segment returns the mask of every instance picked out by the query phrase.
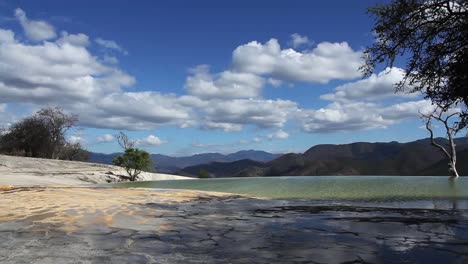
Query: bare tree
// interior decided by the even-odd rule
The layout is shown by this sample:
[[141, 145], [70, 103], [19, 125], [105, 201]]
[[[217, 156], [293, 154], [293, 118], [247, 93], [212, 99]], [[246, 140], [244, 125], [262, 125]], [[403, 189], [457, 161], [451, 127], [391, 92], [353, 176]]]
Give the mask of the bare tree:
[[136, 141], [134, 140], [129, 139], [129, 138], [124, 132], [120, 131], [119, 134], [116, 135], [117, 141], [118, 143], [123, 149], [124, 150], [135, 147]]
[[68, 141], [63, 147], [62, 145], [61, 150], [58, 158], [62, 160], [84, 161], [88, 161], [89, 159], [89, 152], [83, 149], [82, 144], [78, 142], [72, 143], [68, 143]]
[[61, 146], [65, 145], [66, 142], [65, 135], [68, 130], [73, 127], [78, 120], [78, 116], [74, 114], [69, 115], [64, 112], [62, 108], [56, 107], [48, 107], [40, 110], [36, 113], [35, 117], [43, 122], [49, 128], [51, 140], [52, 148], [52, 159], [58, 159], [61, 151]]
[[[452, 178], [458, 178], [459, 176], [458, 172], [456, 168], [457, 155], [456, 150], [456, 146], [454, 138], [456, 134], [459, 130], [459, 127], [457, 123], [450, 120], [453, 116], [459, 118], [462, 112], [456, 111], [450, 113], [448, 108], [438, 105], [432, 112], [428, 114], [424, 114], [420, 112], [421, 118], [426, 120], [425, 128], [430, 132], [430, 136], [431, 144], [443, 152], [448, 159], [448, 170]], [[445, 147], [441, 144], [437, 143], [434, 138], [434, 134], [432, 124], [432, 120], [435, 120], [443, 124], [445, 129], [446, 135], [448, 142], [447, 146]]]
[[80, 144], [67, 142], [66, 137], [66, 132], [71, 129], [78, 120], [78, 115], [68, 114], [58, 107], [50, 107], [41, 109], [32, 116], [23, 119], [13, 124], [7, 129], [0, 130], [0, 152], [7, 154], [14, 155], [56, 159], [85, 160], [87, 159], [88, 152], [84, 150]]

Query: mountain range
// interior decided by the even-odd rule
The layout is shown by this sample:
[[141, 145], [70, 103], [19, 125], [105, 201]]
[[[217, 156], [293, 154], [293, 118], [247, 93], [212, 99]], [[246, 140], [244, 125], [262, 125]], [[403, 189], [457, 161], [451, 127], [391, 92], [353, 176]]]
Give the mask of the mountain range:
[[[233, 162], [214, 162], [185, 167], [177, 173], [181, 175], [197, 177], [202, 169], [213, 177], [236, 177], [269, 176], [350, 175], [407, 175], [411, 176], [424, 175], [447, 175], [447, 161], [442, 152], [431, 145], [429, 138], [406, 143], [391, 142], [385, 143], [373, 143], [361, 142], [337, 145], [327, 144], [313, 146], [302, 154], [288, 153], [270, 161], [255, 161], [247, 159], [238, 160]], [[457, 164], [460, 175], [468, 175], [468, 138], [456, 138], [458, 158]], [[437, 141], [442, 144], [447, 144], [446, 140], [438, 137]]]
[[[251, 150], [243, 150], [231, 154], [209, 153], [199, 154], [182, 157], [174, 157], [158, 154], [151, 154], [151, 158], [155, 163], [155, 167], [158, 172], [165, 173], [174, 173], [179, 171], [186, 167], [215, 162], [223, 162], [228, 163], [247, 159], [252, 161], [267, 162], [279, 157], [283, 154], [274, 154], [263, 151]], [[106, 154], [90, 152], [89, 155], [89, 161], [95, 163], [112, 164], [112, 159], [123, 153], [116, 153]]]

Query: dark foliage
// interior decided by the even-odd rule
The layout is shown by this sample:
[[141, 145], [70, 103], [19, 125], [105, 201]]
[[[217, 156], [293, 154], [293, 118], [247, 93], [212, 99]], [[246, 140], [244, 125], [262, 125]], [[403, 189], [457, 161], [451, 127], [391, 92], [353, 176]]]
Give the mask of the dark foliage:
[[45, 108], [38, 111], [35, 115], [26, 118], [14, 124], [7, 129], [3, 129], [3, 132], [0, 137], [0, 153], [12, 155], [42, 158], [87, 161], [89, 155], [87, 151], [83, 150], [82, 146], [78, 143], [68, 143], [64, 135], [78, 120], [76, 115], [69, 115], [59, 108]]
[[210, 178], [210, 177], [209, 173], [205, 170], [204, 169], [200, 169], [198, 177], [202, 179], [205, 178]]
[[375, 24], [373, 30], [377, 35], [377, 41], [365, 51], [366, 64], [361, 68], [366, 75], [370, 75], [378, 64], [384, 63], [391, 68], [398, 57], [406, 58], [405, 77], [403, 81], [397, 84], [397, 91], [405, 91], [409, 85], [413, 91], [421, 91], [433, 102], [445, 108], [456, 105], [463, 108], [458, 125], [460, 130], [468, 125], [467, 108], [468, 98], [468, 0], [394, 0], [389, 3], [370, 8], [369, 12], [375, 19]]
[[0, 137], [0, 152], [8, 154], [22, 156], [44, 158], [50, 158], [52, 155], [52, 144], [51, 139], [47, 125], [34, 117], [28, 117], [17, 123], [13, 124], [5, 134]]

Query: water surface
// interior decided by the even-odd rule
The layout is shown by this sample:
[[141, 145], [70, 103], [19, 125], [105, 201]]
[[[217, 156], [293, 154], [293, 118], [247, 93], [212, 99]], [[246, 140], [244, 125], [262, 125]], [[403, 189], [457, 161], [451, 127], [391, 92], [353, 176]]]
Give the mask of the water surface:
[[464, 200], [468, 199], [468, 178], [460, 178], [456, 180], [451, 180], [447, 177], [435, 176], [318, 176], [289, 176], [287, 177], [262, 177], [240, 178], [229, 178], [182, 180], [152, 181], [125, 183], [118, 183], [119, 186], [154, 188], [185, 189], [224, 192], [251, 195], [262, 197], [287, 199], [292, 198], [323, 200], [349, 199], [376, 200], [391, 200], [432, 199], [459, 199]]

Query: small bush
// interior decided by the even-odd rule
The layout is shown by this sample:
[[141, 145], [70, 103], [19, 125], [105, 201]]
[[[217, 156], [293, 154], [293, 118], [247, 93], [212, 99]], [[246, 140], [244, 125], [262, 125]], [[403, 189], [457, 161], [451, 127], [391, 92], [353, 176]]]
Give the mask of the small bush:
[[207, 171], [203, 169], [202, 168], [199, 172], [199, 178], [210, 178], [210, 176], [208, 172], [209, 171]]
[[152, 170], [151, 166], [152, 162], [151, 158], [148, 152], [134, 148], [126, 148], [124, 154], [116, 157], [113, 160], [113, 164], [124, 168], [129, 176], [129, 181], [133, 181], [137, 180], [140, 173], [144, 170]]

